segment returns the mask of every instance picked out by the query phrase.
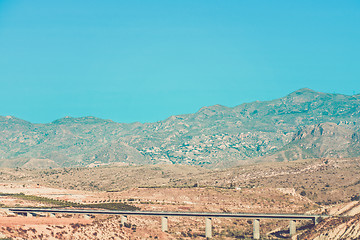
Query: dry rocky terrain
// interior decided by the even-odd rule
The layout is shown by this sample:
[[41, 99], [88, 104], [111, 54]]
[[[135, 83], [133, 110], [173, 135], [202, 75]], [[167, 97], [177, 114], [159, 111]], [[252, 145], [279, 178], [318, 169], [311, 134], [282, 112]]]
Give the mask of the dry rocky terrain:
[[[1, 169], [0, 174], [0, 202], [4, 207], [9, 206], [49, 207], [54, 206], [45, 201], [34, 198], [25, 198], [16, 194], [21, 193], [27, 196], [37, 196], [47, 199], [84, 204], [122, 203], [131, 205], [142, 210], [157, 211], [239, 212], [304, 213], [331, 214], [337, 217], [326, 219], [314, 228], [310, 222], [298, 222], [299, 239], [343, 239], [344, 235], [355, 239], [358, 234], [356, 226], [360, 210], [359, 195], [358, 158], [351, 159], [319, 159], [295, 161], [286, 163], [269, 163], [244, 166], [222, 170], [212, 170], [196, 167], [175, 165], [99, 167], [93, 168], [73, 168], [40, 170], [18, 169]], [[162, 233], [160, 227], [160, 217], [129, 217], [129, 225], [121, 226], [119, 217], [96, 216], [90, 219], [85, 219], [80, 216], [64, 216], [54, 219], [43, 216], [33, 217], [31, 221], [26, 222], [27, 217], [14, 217], [4, 212], [0, 222], [8, 219], [13, 225], [2, 225], [1, 231], [5, 236], [17, 239], [98, 239], [204, 239], [204, 218], [183, 218], [175, 217], [169, 218], [169, 233]], [[213, 219], [214, 239], [230, 239], [252, 237], [252, 221], [238, 219], [224, 219]], [[267, 220], [261, 222], [261, 235], [268, 238], [279, 239], [288, 237], [288, 221]]]
[[[198, 188], [161, 188], [157, 189], [151, 188], [135, 188], [119, 192], [93, 192], [81, 191], [71, 192], [79, 196], [71, 200], [81, 199], [82, 202], [110, 202], [117, 200], [135, 205], [142, 210], [159, 211], [188, 211], [211, 212], [301, 212], [317, 210], [318, 206], [305, 197], [285, 189], [236, 189]], [[118, 217], [95, 216], [92, 220], [83, 219], [80, 215], [74, 216], [62, 215], [61, 218], [49, 218], [44, 216], [32, 217], [15, 217], [4, 212], [0, 222], [7, 218], [9, 223], [2, 225], [1, 231], [4, 235], [18, 239], [144, 239], [204, 239], [204, 219], [190, 217], [186, 218], [174, 217], [169, 218], [169, 233], [162, 233], [160, 229], [160, 217], [129, 217], [129, 225], [122, 226]], [[251, 237], [252, 224], [246, 220], [236, 219], [214, 219], [214, 236], [218, 239], [232, 239], [236, 236]], [[28, 193], [34, 190], [33, 194], [40, 196], [51, 196], [55, 198], [62, 199], [63, 190], [39, 186], [35, 188], [29, 188]], [[262, 235], [276, 228], [286, 228], [287, 221], [262, 221]], [[1, 191], [8, 192], [23, 190], [23, 185], [3, 184]], [[27, 206], [40, 206], [35, 202], [30, 201], [21, 203]]]
[[196, 113], [172, 116], [164, 120], [153, 123], [119, 123], [94, 117], [65, 117], [46, 124], [36, 124], [11, 116], [0, 116], [0, 167], [46, 168], [86, 166], [90, 167], [117, 164], [124, 165], [161, 164], [183, 164], [216, 168], [220, 167], [225, 168], [241, 164], [253, 163], [257, 161], [274, 161], [283, 162], [304, 159], [327, 157], [339, 158], [360, 156], [359, 118], [360, 114], [360, 95], [346, 96], [348, 95], [322, 93], [307, 89], [300, 89], [284, 97], [270, 101], [245, 103], [234, 107], [216, 105], [202, 108]]
[[219, 170], [209, 170], [204, 168], [192, 166], [170, 165], [142, 166], [135, 166], [84, 168], [72, 168], [39, 170], [17, 169], [0, 169], [0, 180], [7, 182], [13, 181], [38, 184], [45, 186], [76, 190], [99, 191], [111, 191], [115, 192], [138, 187], [159, 188], [163, 187], [182, 188], [198, 186], [220, 188], [240, 189], [259, 188], [292, 188], [298, 193], [320, 204], [330, 204], [346, 202], [359, 197], [360, 189], [360, 158], [337, 159], [332, 158], [301, 160], [283, 163], [268, 163], [249, 165]]

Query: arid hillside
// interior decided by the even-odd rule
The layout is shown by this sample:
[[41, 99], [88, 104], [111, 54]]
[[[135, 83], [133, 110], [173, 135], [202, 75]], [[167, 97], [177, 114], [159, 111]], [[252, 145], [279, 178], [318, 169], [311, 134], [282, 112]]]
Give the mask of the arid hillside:
[[221, 170], [209, 170], [205, 168], [190, 166], [173, 165], [137, 166], [82, 168], [51, 169], [43, 170], [11, 169], [1, 169], [0, 180], [4, 182], [11, 181], [31, 181], [47, 186], [81, 190], [104, 191], [119, 191], [135, 187], [149, 188], [172, 187], [180, 188], [205, 187], [216, 187], [233, 189], [238, 188], [246, 189], [257, 188], [291, 188], [298, 193], [318, 203], [327, 204], [345, 202], [359, 197], [360, 187], [360, 158], [339, 159], [323, 158], [319, 159], [301, 160], [289, 162], [276, 162], [242, 166]]
[[353, 239], [360, 239], [360, 215], [358, 214], [352, 217], [338, 217], [330, 218], [326, 219], [316, 226], [310, 230], [300, 235], [299, 234], [299, 239], [326, 240], [330, 240]]
[[359, 127], [360, 107], [360, 95], [346, 96], [348, 95], [322, 93], [307, 89], [301, 89], [284, 97], [270, 101], [245, 103], [234, 107], [216, 105], [202, 108], [196, 113], [172, 116], [164, 120], [153, 123], [119, 123], [94, 117], [65, 117], [46, 124], [36, 124], [11, 116], [0, 117], [0, 167], [44, 168], [98, 166], [113, 164], [128, 165], [159, 164], [176, 164], [205, 166], [209, 168], [223, 168], [260, 161], [290, 161], [304, 159], [326, 157], [343, 158], [360, 156]]

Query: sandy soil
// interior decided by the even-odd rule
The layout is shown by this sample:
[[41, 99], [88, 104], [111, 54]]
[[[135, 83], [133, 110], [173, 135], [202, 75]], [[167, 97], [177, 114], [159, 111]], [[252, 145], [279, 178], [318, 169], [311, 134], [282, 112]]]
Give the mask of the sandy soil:
[[161, 232], [160, 227], [154, 228], [148, 226], [155, 226], [153, 219], [131, 219], [128, 225], [122, 226], [118, 217], [99, 216], [94, 219], [68, 218], [27, 217], [0, 217], [0, 238], [7, 237], [18, 240], [39, 239], [53, 240], [58, 239], [69, 240], [78, 239], [76, 240], [89, 239], [148, 239], [152, 238], [161, 240], [172, 239], [172, 238], [169, 234]]
[[19, 226], [42, 225], [68, 225], [77, 223], [82, 224], [91, 224], [93, 220], [92, 219], [70, 218], [61, 218], [39, 217], [24, 217], [21, 216], [17, 217], [0, 217], [0, 226], [7, 227]]
[[10, 194], [23, 193], [29, 195], [34, 195], [63, 200], [71, 201], [76, 202], [81, 202], [90, 196], [96, 196], [96, 193], [76, 190], [61, 189], [45, 187], [38, 184], [34, 184], [6, 183], [0, 183], [0, 193], [12, 193]]

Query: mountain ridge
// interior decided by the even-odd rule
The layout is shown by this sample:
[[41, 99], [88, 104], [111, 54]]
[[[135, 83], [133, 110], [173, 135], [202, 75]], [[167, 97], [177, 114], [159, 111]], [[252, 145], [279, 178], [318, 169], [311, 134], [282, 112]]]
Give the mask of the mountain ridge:
[[[8, 166], [10, 161], [13, 167], [22, 167], [25, 159], [47, 159], [54, 162], [54, 166], [87, 166], [97, 164], [110, 164], [114, 163], [131, 164], [152, 164], [163, 163], [197, 165], [212, 167], [226, 167], [251, 162], [255, 159], [262, 161], [290, 161], [300, 157], [275, 157], [282, 155], [292, 156], [323, 157], [323, 150], [305, 155], [303, 149], [296, 145], [294, 138], [299, 131], [318, 124], [331, 123], [337, 125], [331, 131], [342, 131], [343, 127], [358, 136], [360, 120], [360, 96], [339, 94], [321, 93], [307, 88], [303, 88], [289, 94], [284, 97], [268, 101], [258, 101], [242, 104], [232, 107], [227, 107], [219, 104], [201, 108], [195, 113], [170, 116], [164, 120], [151, 123], [120, 123], [91, 116], [83, 117], [64, 117], [45, 124], [35, 124], [10, 116], [0, 118], [0, 166]], [[360, 155], [356, 142], [354, 140], [355, 151], [350, 151], [348, 146], [344, 147], [341, 157], [356, 156]], [[331, 148], [336, 148], [325, 136], [320, 136], [324, 144]], [[308, 138], [302, 141], [316, 141]], [[286, 151], [279, 155], [279, 151]]]

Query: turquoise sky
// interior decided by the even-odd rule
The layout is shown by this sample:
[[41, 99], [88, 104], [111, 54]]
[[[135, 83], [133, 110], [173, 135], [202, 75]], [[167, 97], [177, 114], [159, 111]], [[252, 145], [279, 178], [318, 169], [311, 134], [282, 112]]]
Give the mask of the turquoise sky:
[[298, 89], [305, 87], [324, 92], [349, 94], [360, 93], [360, 1], [302, 1], [210, 0], [124, 1], [116, 0], [98, 1], [0, 0], [0, 115], [12, 115], [33, 122], [49, 122], [65, 116], [94, 116], [121, 122], [151, 122], [161, 120], [172, 115], [196, 112], [200, 107], [218, 104], [233, 106], [246, 102], [278, 98]]

